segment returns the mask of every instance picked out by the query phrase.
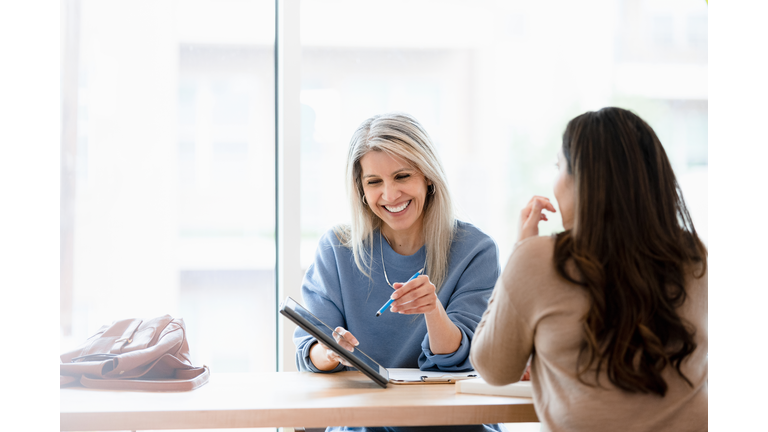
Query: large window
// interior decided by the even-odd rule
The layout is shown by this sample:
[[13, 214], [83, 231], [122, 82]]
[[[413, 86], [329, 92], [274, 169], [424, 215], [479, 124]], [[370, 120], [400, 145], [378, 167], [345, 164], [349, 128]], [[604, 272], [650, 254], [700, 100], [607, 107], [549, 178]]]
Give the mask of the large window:
[[231, 1], [155, 1], [149, 2], [82, 0], [63, 3], [66, 11], [62, 82], [65, 133], [62, 144], [62, 249], [61, 310], [62, 350], [85, 340], [101, 325], [127, 317], [149, 318], [167, 313], [185, 319], [194, 363], [205, 364], [218, 372], [243, 372], [275, 369], [275, 225], [274, 2], [269, 0]]

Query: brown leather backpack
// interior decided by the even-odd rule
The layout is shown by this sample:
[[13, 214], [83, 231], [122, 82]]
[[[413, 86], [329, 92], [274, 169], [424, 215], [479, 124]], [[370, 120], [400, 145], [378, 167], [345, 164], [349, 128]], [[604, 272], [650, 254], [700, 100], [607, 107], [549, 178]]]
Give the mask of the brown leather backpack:
[[60, 368], [60, 387], [79, 384], [86, 387], [105, 389], [163, 391], [183, 391], [192, 390], [203, 385], [208, 381], [210, 373], [206, 366], [194, 367], [191, 363], [183, 318], [175, 319], [168, 315], [145, 321], [140, 319], [125, 319], [104, 326], [75, 350], [62, 354]]

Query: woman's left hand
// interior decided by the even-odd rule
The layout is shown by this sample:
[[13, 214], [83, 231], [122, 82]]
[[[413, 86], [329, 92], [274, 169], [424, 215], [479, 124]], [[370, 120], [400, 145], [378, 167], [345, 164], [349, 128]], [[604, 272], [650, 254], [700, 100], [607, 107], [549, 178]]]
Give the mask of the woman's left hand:
[[554, 213], [556, 211], [554, 207], [550, 202], [548, 198], [541, 196], [534, 196], [523, 209], [520, 213], [518, 228], [518, 242], [530, 237], [538, 236], [539, 232], [538, 227], [539, 222], [548, 220], [542, 210], [547, 210]]
[[441, 305], [437, 297], [435, 285], [431, 283], [427, 275], [423, 275], [406, 283], [396, 283], [392, 286], [397, 290], [392, 294], [391, 298], [395, 299], [391, 306], [391, 311], [403, 314], [429, 314], [437, 311]]

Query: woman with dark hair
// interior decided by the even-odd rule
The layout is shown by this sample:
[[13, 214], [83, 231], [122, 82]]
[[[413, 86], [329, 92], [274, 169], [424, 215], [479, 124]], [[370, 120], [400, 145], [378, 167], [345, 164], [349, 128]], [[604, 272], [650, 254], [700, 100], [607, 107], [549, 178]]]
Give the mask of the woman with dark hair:
[[559, 173], [554, 189], [565, 231], [552, 237], [538, 237], [538, 222], [546, 219], [542, 210], [556, 211], [547, 198], [535, 196], [520, 213], [519, 240], [493, 292], [489, 306], [477, 328], [469, 357], [474, 367], [489, 384], [501, 385], [519, 381], [529, 359], [535, 407], [545, 431], [695, 431], [708, 429], [707, 364], [707, 250], [698, 237], [667, 156], [653, 129], [635, 114], [616, 107], [580, 115], [567, 124], [558, 158]]

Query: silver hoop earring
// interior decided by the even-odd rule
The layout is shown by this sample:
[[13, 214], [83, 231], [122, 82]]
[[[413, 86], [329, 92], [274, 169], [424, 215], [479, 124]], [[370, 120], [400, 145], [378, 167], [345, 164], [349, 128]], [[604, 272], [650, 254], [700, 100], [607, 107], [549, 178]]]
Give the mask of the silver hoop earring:
[[363, 195], [361, 201], [362, 201], [364, 205], [368, 206], [368, 204], [366, 200], [366, 197], [367, 196]]
[[429, 192], [428, 190], [429, 195], [434, 195], [436, 190], [436, 189], [433, 183], [432, 185], [429, 186]]

